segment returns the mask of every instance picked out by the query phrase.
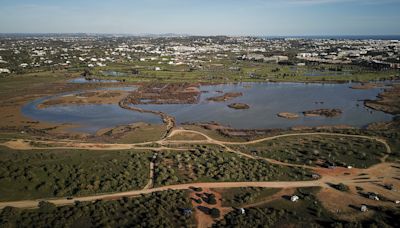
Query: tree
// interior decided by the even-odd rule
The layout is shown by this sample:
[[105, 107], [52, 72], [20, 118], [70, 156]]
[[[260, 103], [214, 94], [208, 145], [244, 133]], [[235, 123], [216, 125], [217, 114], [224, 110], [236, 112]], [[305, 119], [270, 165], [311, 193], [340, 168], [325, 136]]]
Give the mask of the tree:
[[212, 208], [211, 210], [210, 208], [210, 213], [211, 217], [215, 218], [219, 218], [220, 216], [220, 210], [216, 208]]

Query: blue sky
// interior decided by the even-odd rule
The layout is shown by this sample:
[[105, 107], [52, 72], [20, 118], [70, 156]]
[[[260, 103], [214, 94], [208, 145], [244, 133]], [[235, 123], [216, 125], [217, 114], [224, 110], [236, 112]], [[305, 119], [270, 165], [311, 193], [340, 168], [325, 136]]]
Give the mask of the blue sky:
[[174, 33], [200, 35], [343, 35], [400, 35], [400, 0], [140, 0], [16, 0], [0, 0], [0, 33], [41, 33], [52, 32], [56, 33], [71, 32], [106, 33], [149, 34]]

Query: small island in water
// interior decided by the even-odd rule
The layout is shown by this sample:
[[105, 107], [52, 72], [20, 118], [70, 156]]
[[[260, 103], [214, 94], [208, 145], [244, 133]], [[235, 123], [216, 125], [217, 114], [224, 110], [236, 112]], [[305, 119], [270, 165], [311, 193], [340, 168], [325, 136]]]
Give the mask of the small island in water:
[[242, 103], [231, 103], [233, 104], [229, 104], [228, 107], [234, 109], [249, 109], [250, 107], [249, 105]]
[[339, 109], [315, 109], [317, 110], [313, 110], [305, 111], [303, 112], [304, 116], [311, 117], [321, 116], [328, 117], [336, 117], [341, 115], [342, 113], [343, 112]]
[[279, 117], [289, 119], [295, 119], [299, 118], [299, 115], [295, 113], [283, 112], [281, 112], [276, 115]]
[[230, 92], [226, 93], [220, 96], [212, 97], [207, 99], [208, 101], [219, 102], [224, 102], [238, 97], [243, 96], [243, 93], [239, 92]]

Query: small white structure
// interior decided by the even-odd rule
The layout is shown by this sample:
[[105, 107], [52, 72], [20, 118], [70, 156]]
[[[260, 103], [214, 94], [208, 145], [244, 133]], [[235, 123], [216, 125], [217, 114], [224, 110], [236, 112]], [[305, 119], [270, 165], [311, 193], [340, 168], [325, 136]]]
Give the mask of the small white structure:
[[347, 166], [347, 169], [352, 169], [354, 167], [350, 166]]
[[243, 208], [239, 208], [239, 212], [242, 214], [245, 214], [245, 209]]
[[400, 200], [395, 200], [395, 204], [400, 204]]
[[368, 209], [366, 205], [362, 205], [360, 209], [362, 211], [360, 212], [364, 212], [368, 211]]
[[8, 69], [6, 69], [0, 68], [0, 73], [8, 73], [8, 74], [12, 72]]
[[297, 202], [299, 199], [300, 198], [296, 195], [293, 195], [290, 200], [293, 202]]
[[378, 196], [379, 195], [374, 194], [370, 194], [369, 196], [369, 200], [370, 199], [378, 201], [380, 200]]
[[161, 71], [161, 68], [159, 67], [155, 67], [155, 71]]
[[315, 179], [319, 179], [320, 177], [320, 175], [316, 174], [312, 174], [312, 178]]

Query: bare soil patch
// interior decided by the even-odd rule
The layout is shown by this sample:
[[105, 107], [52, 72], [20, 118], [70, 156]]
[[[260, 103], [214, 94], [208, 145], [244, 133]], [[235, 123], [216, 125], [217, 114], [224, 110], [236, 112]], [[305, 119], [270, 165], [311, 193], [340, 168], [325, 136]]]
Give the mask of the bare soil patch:
[[[222, 207], [222, 202], [221, 195], [220, 193], [209, 188], [203, 188], [201, 192], [197, 192], [193, 191], [190, 192], [190, 197], [192, 200], [192, 204], [195, 209], [195, 216], [197, 223], [197, 227], [200, 228], [206, 228], [211, 227], [214, 222], [219, 220], [223, 218], [226, 214], [233, 210], [232, 208], [228, 207]], [[208, 215], [199, 209], [200, 207], [214, 208], [218, 209], [220, 212], [220, 217], [216, 218], [213, 218], [209, 215]], [[201, 203], [197, 203], [194, 199], [203, 199], [205, 195], [206, 194], [211, 194], [215, 195], [216, 203], [217, 204], [209, 204], [201, 200]]]

